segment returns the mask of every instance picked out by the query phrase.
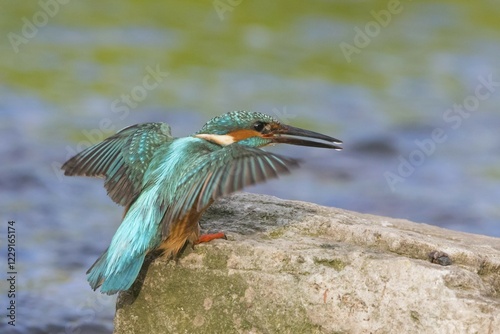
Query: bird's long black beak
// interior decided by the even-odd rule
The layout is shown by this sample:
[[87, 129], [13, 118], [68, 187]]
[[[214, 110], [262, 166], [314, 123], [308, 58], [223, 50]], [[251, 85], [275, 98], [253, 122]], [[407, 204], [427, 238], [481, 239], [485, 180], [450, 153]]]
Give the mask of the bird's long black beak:
[[[342, 141], [332, 137], [326, 135], [311, 131], [286, 125], [282, 125], [277, 129], [272, 132], [272, 136], [271, 138], [274, 143], [283, 143], [296, 145], [313, 147], [326, 148], [338, 150], [342, 150], [342, 147], [334, 144], [342, 144]], [[295, 138], [297, 137], [301, 137], [317, 139], [321, 140], [326, 142], [303, 139], [304, 138]]]

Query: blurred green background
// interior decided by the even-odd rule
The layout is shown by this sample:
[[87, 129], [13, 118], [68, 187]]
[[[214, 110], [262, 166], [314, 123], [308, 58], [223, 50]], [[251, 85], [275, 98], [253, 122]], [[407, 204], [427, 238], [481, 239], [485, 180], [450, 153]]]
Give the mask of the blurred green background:
[[[112, 332], [113, 299], [90, 291], [85, 281], [85, 270], [107, 246], [120, 221], [121, 210], [107, 197], [100, 180], [63, 177], [57, 168], [71, 155], [126, 126], [142, 122], [162, 121], [171, 124], [175, 136], [183, 136], [198, 130], [209, 118], [233, 110], [254, 110], [270, 114], [287, 123], [331, 135], [345, 141], [342, 153], [296, 147], [274, 147], [275, 152], [307, 160], [302, 169], [290, 176], [248, 190], [359, 211], [403, 218], [475, 233], [499, 236], [500, 155], [500, 3], [496, 1], [304, 1], [123, 1], [119, 2], [45, 0], [37, 1], [0, 1], [0, 209], [2, 224], [15, 219], [18, 227], [19, 285], [19, 325], [13, 333]], [[430, 143], [434, 129], [442, 129], [446, 140]], [[459, 113], [457, 106], [478, 102], [468, 109]], [[1, 322], [0, 329], [4, 334], [14, 329]], [[412, 169], [404, 171], [403, 163], [408, 160]], [[427, 143], [428, 154], [417, 143]], [[481, 83], [491, 80], [490, 91]], [[475, 97], [478, 90], [484, 98]]]

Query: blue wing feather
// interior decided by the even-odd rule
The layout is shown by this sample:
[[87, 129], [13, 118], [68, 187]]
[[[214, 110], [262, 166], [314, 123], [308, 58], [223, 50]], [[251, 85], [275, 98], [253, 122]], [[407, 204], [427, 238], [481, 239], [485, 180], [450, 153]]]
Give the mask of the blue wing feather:
[[137, 197], [141, 190], [144, 174], [157, 149], [162, 145], [169, 143], [173, 140], [169, 125], [162, 123], [144, 123], [125, 128], [116, 134], [97, 144], [81, 152], [66, 162], [62, 167], [66, 175], [75, 175], [101, 177], [105, 178], [105, 186], [109, 195], [116, 203], [127, 206]]
[[166, 210], [162, 223], [163, 227], [163, 238], [167, 237], [170, 229], [170, 225], [178, 221], [195, 207], [199, 213], [209, 205], [213, 200], [239, 190], [247, 186], [265, 181], [276, 177], [280, 174], [290, 173], [290, 169], [298, 167], [299, 160], [279, 156], [262, 150], [241, 145], [235, 143], [209, 152], [196, 161], [195, 169], [190, 168], [187, 163], [189, 170], [184, 171], [183, 181], [176, 184], [175, 192], [175, 202], [171, 201]]

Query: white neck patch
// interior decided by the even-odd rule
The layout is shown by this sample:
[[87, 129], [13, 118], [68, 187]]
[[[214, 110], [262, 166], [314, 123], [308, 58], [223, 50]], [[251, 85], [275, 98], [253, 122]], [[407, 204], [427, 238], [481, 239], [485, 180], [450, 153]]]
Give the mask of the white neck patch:
[[225, 135], [205, 134], [197, 134], [193, 136], [196, 137], [207, 140], [213, 142], [222, 146], [226, 146], [234, 143], [235, 142], [235, 138], [233, 136], [229, 135]]

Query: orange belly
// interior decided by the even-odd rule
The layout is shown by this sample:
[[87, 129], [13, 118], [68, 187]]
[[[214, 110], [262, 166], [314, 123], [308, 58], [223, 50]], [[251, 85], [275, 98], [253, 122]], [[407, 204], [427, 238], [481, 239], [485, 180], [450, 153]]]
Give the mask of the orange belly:
[[198, 212], [196, 210], [192, 210], [180, 220], [171, 225], [167, 238], [163, 240], [158, 249], [162, 250], [165, 256], [176, 256], [182, 249], [187, 242], [194, 244], [198, 239], [200, 234], [199, 221], [204, 211]]

